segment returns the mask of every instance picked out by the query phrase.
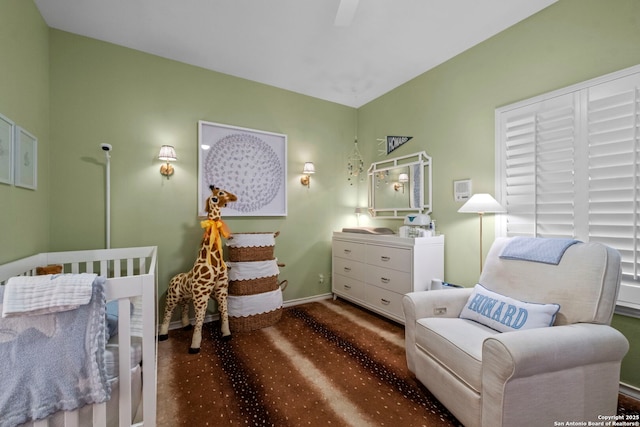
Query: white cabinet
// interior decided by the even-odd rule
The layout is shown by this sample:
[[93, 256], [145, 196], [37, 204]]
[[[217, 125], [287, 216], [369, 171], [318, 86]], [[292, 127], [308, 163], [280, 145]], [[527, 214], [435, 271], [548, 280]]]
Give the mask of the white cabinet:
[[444, 279], [444, 235], [422, 238], [402, 238], [397, 236], [334, 232], [332, 243], [332, 290], [334, 294], [399, 322], [404, 324], [404, 316], [402, 308], [402, 296], [408, 292], [429, 290], [432, 278]]

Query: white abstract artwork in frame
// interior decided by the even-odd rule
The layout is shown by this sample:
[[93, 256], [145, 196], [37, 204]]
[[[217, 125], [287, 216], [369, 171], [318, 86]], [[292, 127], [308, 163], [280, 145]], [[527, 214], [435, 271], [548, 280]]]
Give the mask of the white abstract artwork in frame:
[[4, 116], [0, 115], [0, 183], [9, 184], [13, 184], [13, 155], [12, 151], [13, 149], [14, 129], [15, 125], [14, 122]]
[[37, 138], [21, 127], [15, 126], [14, 169], [15, 173], [14, 178], [14, 182], [16, 186], [35, 190], [37, 189]]
[[222, 216], [287, 216], [287, 190], [286, 186], [287, 168], [287, 135], [203, 121], [199, 121], [198, 131], [199, 139], [198, 210], [198, 216], [206, 216], [204, 205], [207, 198], [211, 193], [209, 186], [213, 185], [236, 195], [238, 199], [222, 209]]

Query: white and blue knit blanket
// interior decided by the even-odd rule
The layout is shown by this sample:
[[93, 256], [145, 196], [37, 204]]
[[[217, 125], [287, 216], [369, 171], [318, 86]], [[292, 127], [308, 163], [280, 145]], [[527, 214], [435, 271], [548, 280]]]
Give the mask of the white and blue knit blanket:
[[[56, 311], [43, 314], [26, 314], [0, 318], [0, 427], [11, 427], [30, 421], [44, 418], [60, 410], [74, 410], [87, 404], [100, 403], [109, 399], [111, 390], [106, 378], [104, 351], [106, 343], [104, 278], [96, 276], [91, 286], [91, 293], [89, 303], [64, 311]], [[0, 306], [5, 301], [6, 286], [0, 286]]]
[[503, 259], [522, 260], [557, 265], [568, 248], [574, 244], [581, 242], [575, 239], [555, 238], [541, 238], [519, 237], [514, 237], [504, 248], [499, 257]]

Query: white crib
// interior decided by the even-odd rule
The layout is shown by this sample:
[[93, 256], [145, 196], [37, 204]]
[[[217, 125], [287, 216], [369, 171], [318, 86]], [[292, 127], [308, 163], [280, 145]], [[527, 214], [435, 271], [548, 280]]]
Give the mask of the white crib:
[[[117, 342], [118, 378], [112, 389], [112, 399], [108, 402], [84, 407], [75, 411], [59, 412], [46, 419], [33, 422], [32, 426], [39, 427], [58, 425], [62, 419], [64, 427], [86, 426], [103, 427], [114, 424], [120, 427], [137, 426], [154, 427], [156, 423], [156, 373], [157, 369], [156, 350], [156, 307], [157, 247], [136, 247], [130, 248], [44, 253], [17, 260], [0, 266], [0, 285], [4, 285], [11, 276], [36, 275], [36, 267], [52, 264], [63, 264], [65, 273], [95, 273], [106, 278], [105, 288], [107, 301], [118, 300], [119, 313]], [[132, 345], [141, 347], [144, 364], [143, 368], [132, 366]], [[138, 376], [134, 389], [141, 389], [141, 394], [132, 391], [132, 374], [137, 368]], [[93, 422], [87, 425], [87, 418]]]

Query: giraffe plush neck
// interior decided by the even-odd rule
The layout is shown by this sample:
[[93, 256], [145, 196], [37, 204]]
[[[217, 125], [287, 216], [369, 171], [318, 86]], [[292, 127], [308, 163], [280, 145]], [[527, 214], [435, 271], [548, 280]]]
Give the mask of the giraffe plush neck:
[[166, 340], [168, 336], [168, 329], [173, 311], [177, 304], [182, 303], [182, 323], [184, 328], [190, 327], [190, 323], [188, 311], [188, 302], [193, 301], [196, 317], [196, 321], [189, 353], [198, 353], [200, 349], [202, 327], [209, 298], [214, 296], [218, 304], [223, 339], [230, 339], [231, 335], [229, 327], [227, 307], [228, 285], [228, 274], [226, 265], [223, 260], [222, 237], [226, 238], [230, 236], [230, 231], [221, 218], [221, 213], [220, 209], [228, 203], [238, 200], [236, 196], [212, 185], [209, 189], [213, 192], [206, 202], [207, 220], [201, 222], [201, 226], [205, 229], [198, 256], [191, 270], [185, 273], [180, 273], [171, 279], [167, 295], [165, 312], [160, 329], [159, 340]]
[[207, 199], [206, 211], [208, 212], [207, 220], [201, 221], [201, 227], [205, 229], [203, 240], [201, 247], [201, 252], [205, 249], [205, 253], [200, 254], [205, 257], [209, 266], [216, 262], [214, 252], [216, 251], [221, 255], [218, 261], [224, 270], [227, 267], [222, 258], [222, 237], [228, 238], [231, 233], [227, 226], [221, 219], [221, 206], [225, 206], [229, 202], [237, 200], [236, 196], [212, 186], [211, 190], [214, 194]]

